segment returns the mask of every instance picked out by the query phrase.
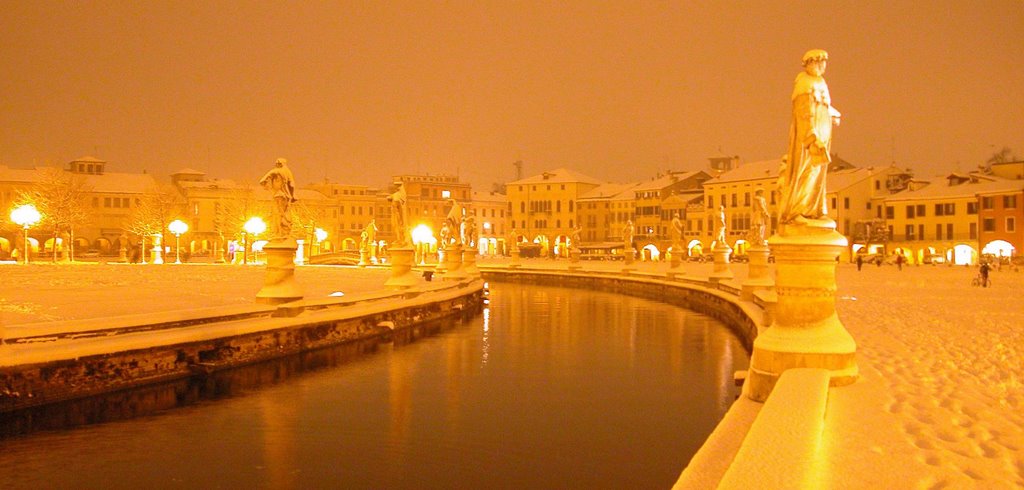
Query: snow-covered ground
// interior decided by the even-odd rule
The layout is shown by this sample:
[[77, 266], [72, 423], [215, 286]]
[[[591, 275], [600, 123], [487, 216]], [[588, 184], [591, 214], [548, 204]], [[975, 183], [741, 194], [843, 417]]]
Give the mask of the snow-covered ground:
[[[990, 289], [970, 286], [977, 269], [951, 266], [909, 266], [898, 272], [894, 266], [866, 266], [860, 272], [851, 264], [839, 264], [837, 308], [841, 319], [857, 342], [861, 378], [855, 385], [831, 390], [822, 445], [823, 476], [836, 486], [854, 488], [1024, 488], [1024, 271], [993, 271]], [[195, 265], [134, 266], [124, 265], [0, 265], [4, 285], [0, 294], [0, 325], [251, 303], [262, 282], [263, 267]], [[388, 270], [301, 266], [295, 274], [309, 299], [340, 291], [351, 293], [381, 289]], [[566, 262], [537, 259], [524, 261], [526, 267], [566, 268]], [[686, 273], [698, 276], [710, 274], [711, 264], [685, 264]], [[582, 262], [585, 269], [619, 270], [622, 263]], [[641, 271], [667, 271], [667, 264], [637, 264]], [[746, 264], [732, 266], [740, 282], [746, 275]], [[481, 260], [481, 264], [497, 264], [503, 261]]]

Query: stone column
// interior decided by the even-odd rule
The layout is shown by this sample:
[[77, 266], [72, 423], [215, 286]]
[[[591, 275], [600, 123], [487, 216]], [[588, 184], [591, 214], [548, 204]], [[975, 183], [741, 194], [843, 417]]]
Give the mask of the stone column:
[[753, 299], [753, 293], [759, 290], [770, 289], [774, 284], [774, 280], [770, 277], [768, 267], [768, 258], [770, 254], [770, 249], [765, 245], [755, 245], [748, 249], [749, 265], [748, 278], [742, 283], [741, 298], [749, 301]]
[[293, 301], [303, 298], [303, 292], [296, 282], [294, 276], [295, 265], [294, 260], [297, 248], [297, 244], [294, 239], [273, 240], [267, 243], [263, 249], [266, 255], [266, 271], [264, 285], [256, 296], [257, 303], [277, 304]]
[[515, 246], [511, 252], [511, 259], [509, 264], [509, 268], [517, 268], [521, 266], [521, 261], [520, 252], [517, 246]]
[[[358, 267], [363, 268], [370, 264], [369, 256], [369, 252], [364, 248], [360, 248], [359, 253], [359, 261], [357, 264]], [[392, 256], [392, 260], [394, 260], [394, 256]]]
[[385, 287], [400, 289], [408, 288], [419, 284], [419, 279], [412, 271], [412, 267], [414, 259], [414, 249], [410, 247], [397, 247], [389, 249], [391, 272], [391, 277], [384, 283]]
[[755, 339], [748, 380], [745, 392], [753, 400], [764, 401], [785, 369], [801, 367], [822, 368], [830, 371], [831, 386], [840, 386], [853, 383], [859, 377], [855, 358], [856, 344], [839, 319], [835, 310], [836, 292], [836, 259], [847, 246], [847, 240], [834, 229], [833, 222], [830, 227], [813, 227], [802, 225], [787, 225], [769, 240], [769, 246], [775, 256], [777, 301], [771, 326]]
[[732, 249], [726, 243], [716, 244], [716, 248], [712, 251], [713, 259], [713, 270], [709, 278], [712, 282], [717, 282], [725, 280], [732, 279], [734, 275], [730, 267], [730, 260]]

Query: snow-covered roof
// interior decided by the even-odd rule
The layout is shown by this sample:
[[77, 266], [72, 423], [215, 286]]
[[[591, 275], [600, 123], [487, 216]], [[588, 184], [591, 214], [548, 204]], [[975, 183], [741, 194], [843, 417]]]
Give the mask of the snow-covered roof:
[[175, 172], [170, 175], [200, 175], [198, 176], [206, 175], [205, 173], [197, 170], [186, 167]]
[[1008, 193], [1006, 192], [1024, 191], [1024, 180], [995, 180], [975, 183], [970, 182], [957, 185], [948, 185], [942, 180], [917, 190], [907, 190], [888, 197], [887, 201], [925, 200], [959, 198], [971, 198], [983, 194]]
[[11, 168], [0, 164], [0, 182], [23, 183], [33, 183], [39, 181], [38, 171], [36, 168], [31, 169]]
[[509, 185], [524, 184], [549, 183], [582, 183], [599, 185], [603, 182], [575, 171], [564, 168], [559, 168], [509, 183]]
[[773, 179], [778, 177], [780, 172], [781, 159], [777, 159], [760, 161], [743, 164], [737, 168], [705, 182], [704, 186], [735, 182], [766, 179], [766, 178]]
[[619, 196], [624, 196], [632, 199], [632, 192], [640, 183], [634, 183], [620, 184], [618, 183], [605, 183], [582, 194], [578, 199], [580, 201], [590, 200], [609, 199]]
[[636, 191], [661, 190], [675, 183], [685, 180], [694, 176], [701, 171], [692, 171], [686, 172], [670, 173], [640, 184], [633, 190]]
[[91, 188], [92, 192], [107, 193], [118, 193], [141, 194], [153, 189], [156, 185], [156, 180], [149, 174], [122, 173], [114, 172], [107, 172], [103, 174], [74, 174], [85, 178], [87, 185]]
[[104, 161], [91, 156], [84, 156], [71, 161], [71, 163], [83, 162], [84, 163], [106, 163], [105, 159]]
[[855, 184], [871, 177], [875, 172], [866, 168], [853, 168], [851, 169], [841, 170], [828, 173], [826, 181], [827, 192], [837, 192], [845, 189]]
[[507, 203], [508, 199], [506, 195], [500, 193], [479, 191], [471, 191], [471, 198], [473, 202]]

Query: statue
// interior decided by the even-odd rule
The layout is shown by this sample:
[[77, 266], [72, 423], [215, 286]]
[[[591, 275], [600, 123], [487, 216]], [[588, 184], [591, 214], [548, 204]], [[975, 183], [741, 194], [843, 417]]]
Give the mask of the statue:
[[634, 225], [631, 219], [626, 221], [627, 222], [622, 231], [624, 244], [626, 253], [632, 250], [635, 231]]
[[767, 228], [770, 218], [770, 216], [764, 194], [764, 190], [759, 188], [755, 192], [753, 201], [752, 230], [753, 231], [752, 242], [757, 245], [764, 246], [767, 244], [766, 239], [768, 232]]
[[677, 250], [681, 243], [684, 230], [684, 226], [679, 213], [675, 212], [671, 221], [670, 230], [671, 241], [673, 250]]
[[452, 230], [447, 219], [442, 223], [440, 233], [441, 239], [441, 243], [442, 247], [446, 247], [452, 244], [454, 239], [452, 235]]
[[519, 250], [519, 246], [521, 234], [514, 228], [513, 227], [508, 238], [508, 248], [510, 252], [514, 250], [517, 251]]
[[570, 248], [573, 250], [579, 250], [581, 241], [581, 236], [582, 228], [578, 225], [570, 231]]
[[459, 230], [459, 234], [452, 237], [454, 241], [464, 242], [464, 239], [462, 238], [461, 225], [464, 218], [463, 208], [458, 203], [455, 199], [449, 199], [451, 205], [445, 221], [445, 224], [449, 225], [449, 231]]
[[716, 230], [716, 244], [728, 246], [726, 235], [726, 218], [724, 205], [719, 206]]
[[275, 204], [272, 215], [272, 239], [284, 239], [289, 237], [291, 230], [291, 218], [289, 212], [290, 203], [295, 202], [294, 176], [286, 165], [287, 161], [283, 158], [278, 158], [275, 162], [275, 167], [266, 173], [259, 181], [260, 185], [272, 192]]
[[803, 57], [804, 72], [797, 75], [792, 96], [792, 117], [789, 138], [788, 152], [780, 172], [780, 187], [779, 222], [784, 224], [793, 223], [805, 223], [809, 220], [818, 220], [827, 216], [826, 197], [826, 175], [831, 158], [832, 124], [839, 126], [841, 113], [832, 107], [828, 87], [822, 76], [826, 69], [828, 54], [818, 49], [807, 52]]
[[474, 216], [468, 215], [462, 218], [461, 229], [460, 227], [462, 243], [468, 247], [476, 247], [477, 233]]
[[360, 250], [365, 250], [370, 251], [375, 248], [376, 236], [378, 229], [375, 223], [375, 219], [371, 219], [361, 233], [361, 242]]
[[407, 196], [403, 182], [397, 182], [397, 190], [386, 198], [391, 206], [391, 222], [395, 237], [392, 248], [411, 246], [410, 232], [408, 228], [407, 209]]

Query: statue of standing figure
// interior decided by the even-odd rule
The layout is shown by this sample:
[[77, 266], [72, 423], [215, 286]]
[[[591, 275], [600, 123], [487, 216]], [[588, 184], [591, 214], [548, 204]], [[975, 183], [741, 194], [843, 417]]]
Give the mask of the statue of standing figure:
[[792, 116], [787, 154], [780, 172], [780, 183], [779, 224], [802, 223], [827, 217], [826, 194], [826, 176], [831, 157], [832, 129], [840, 123], [840, 113], [832, 106], [828, 87], [823, 76], [827, 67], [828, 54], [824, 50], [816, 49], [807, 52], [803, 57], [804, 72], [797, 75], [792, 94]]
[[726, 230], [727, 232], [725, 206], [720, 204], [718, 213], [716, 229], [716, 243], [719, 245], [723, 245], [728, 246], [726, 235]]
[[269, 171], [259, 180], [259, 184], [273, 193], [274, 206], [272, 216], [271, 239], [285, 239], [290, 236], [292, 223], [289, 211], [290, 204], [295, 201], [294, 177], [287, 165], [287, 160], [279, 157], [275, 162], [275, 167]]
[[633, 249], [633, 244], [635, 232], [635, 228], [633, 223], [631, 219], [626, 221], [627, 222], [622, 231], [624, 246], [624, 253], [630, 253]]
[[391, 207], [391, 218], [392, 228], [395, 234], [395, 238], [392, 244], [392, 248], [407, 247], [411, 245], [410, 231], [408, 228], [407, 203], [407, 195], [403, 182], [396, 182], [397, 190], [386, 198]]
[[670, 229], [671, 245], [673, 250], [679, 250], [684, 232], [684, 226], [680, 216], [679, 212], [675, 212], [671, 221]]
[[463, 245], [467, 247], [475, 247], [477, 239], [477, 231], [474, 217], [472, 215], [468, 215], [463, 217], [460, 230], [461, 232], [461, 237]]
[[579, 250], [581, 241], [581, 234], [582, 230], [581, 226], [577, 225], [576, 227], [571, 230], [569, 239], [570, 243], [570, 250]]
[[752, 219], [752, 229], [753, 233], [752, 240], [756, 245], [762, 246], [766, 245], [766, 237], [768, 233], [768, 227], [770, 216], [764, 194], [764, 190], [759, 188], [755, 192], [752, 206], [753, 210]]
[[452, 242], [465, 242], [462, 237], [461, 226], [464, 219], [463, 207], [454, 199], [449, 199], [451, 206], [444, 222], [449, 226], [449, 231], [450, 235], [454, 232], [454, 234]]
[[362, 233], [365, 237], [365, 244], [363, 249], [370, 251], [374, 251], [376, 240], [376, 234], [378, 229], [375, 223], [375, 219], [371, 219], [367, 225], [364, 229]]

